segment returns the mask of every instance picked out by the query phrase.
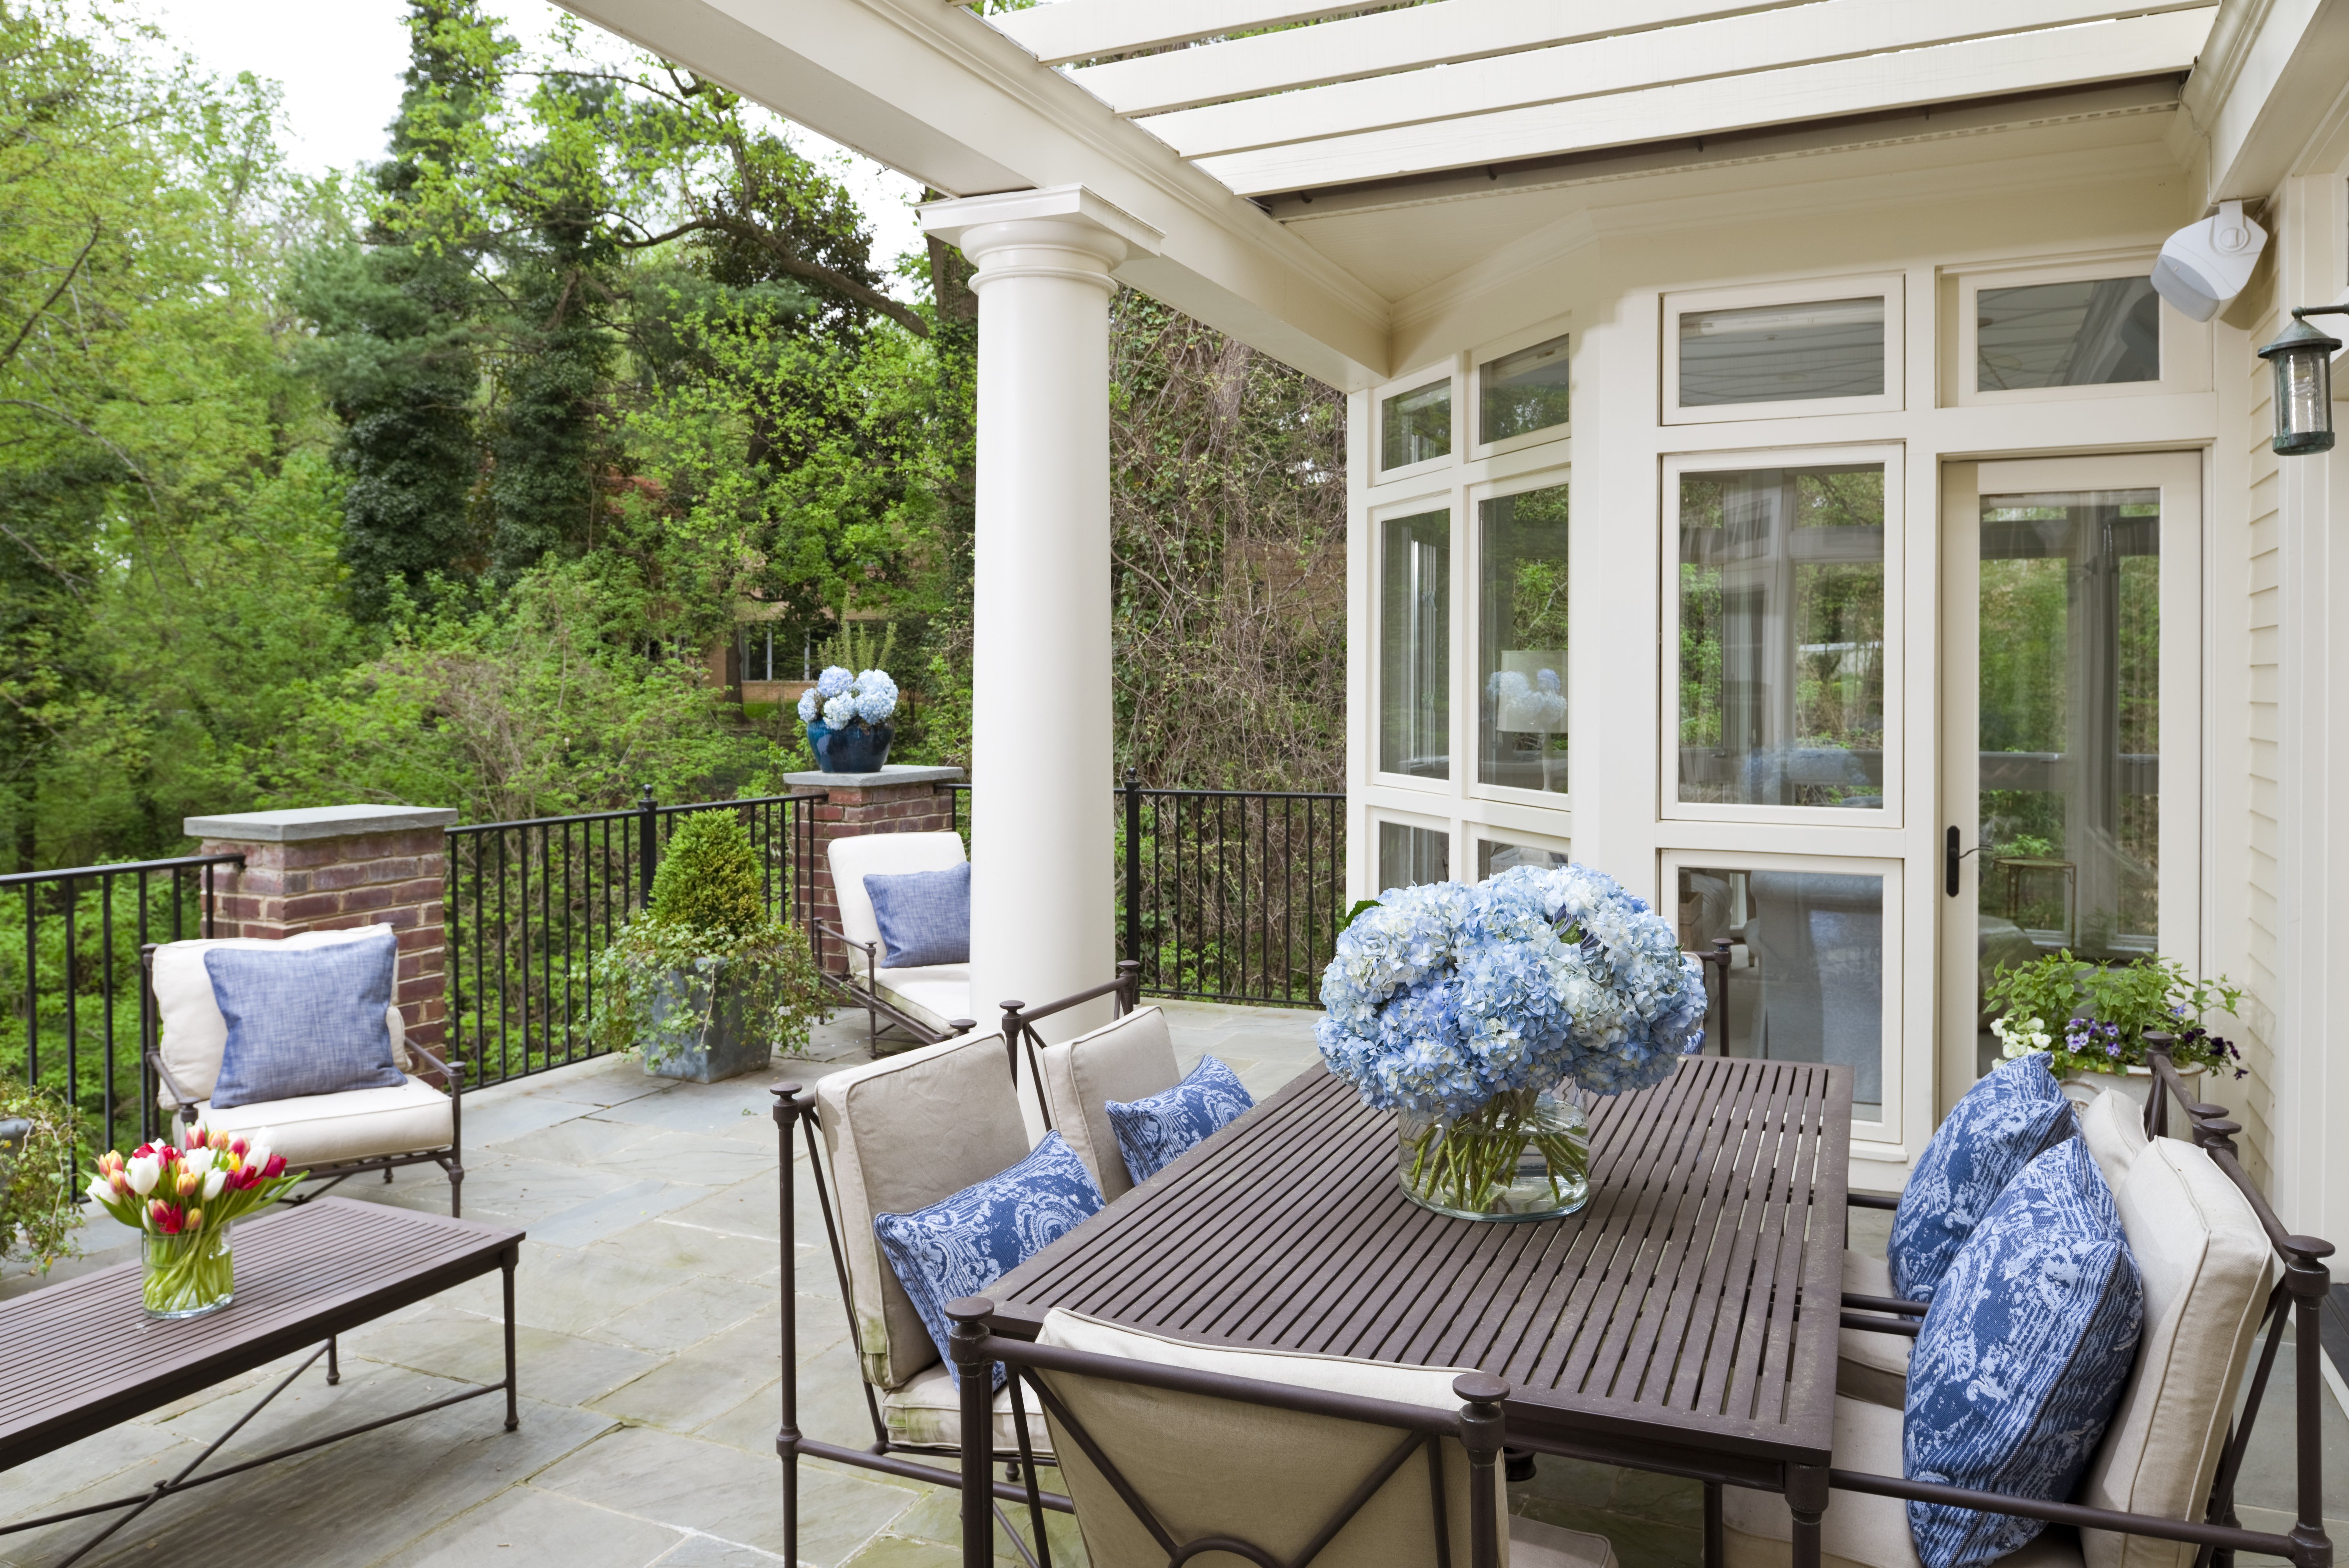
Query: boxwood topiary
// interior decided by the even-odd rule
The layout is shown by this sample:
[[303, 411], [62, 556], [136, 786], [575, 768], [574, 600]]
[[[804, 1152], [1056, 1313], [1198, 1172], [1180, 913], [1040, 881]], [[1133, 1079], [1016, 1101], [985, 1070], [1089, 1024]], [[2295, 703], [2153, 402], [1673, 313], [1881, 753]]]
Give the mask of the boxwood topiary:
[[650, 903], [650, 918], [663, 924], [705, 933], [714, 940], [745, 940], [773, 923], [764, 909], [760, 859], [741, 822], [731, 810], [712, 810], [690, 814], [675, 829], [656, 874]]

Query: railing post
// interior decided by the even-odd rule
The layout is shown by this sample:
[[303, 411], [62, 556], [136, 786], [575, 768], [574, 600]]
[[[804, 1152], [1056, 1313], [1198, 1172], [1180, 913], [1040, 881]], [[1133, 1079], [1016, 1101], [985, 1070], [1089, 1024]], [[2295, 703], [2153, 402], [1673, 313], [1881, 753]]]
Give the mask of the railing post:
[[1136, 769], [1128, 766], [1123, 774], [1125, 830], [1123, 850], [1124, 935], [1125, 959], [1140, 963], [1141, 931], [1140, 902], [1141, 889], [1141, 804]]
[[636, 809], [638, 812], [638, 863], [639, 871], [638, 908], [648, 907], [651, 901], [658, 855], [656, 800], [651, 786], [647, 783], [643, 786]]

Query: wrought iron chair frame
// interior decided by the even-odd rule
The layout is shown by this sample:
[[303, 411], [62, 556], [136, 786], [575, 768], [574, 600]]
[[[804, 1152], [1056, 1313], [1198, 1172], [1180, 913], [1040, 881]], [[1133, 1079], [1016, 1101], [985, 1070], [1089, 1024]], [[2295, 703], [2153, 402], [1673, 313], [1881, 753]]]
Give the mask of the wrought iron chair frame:
[[1024, 1055], [1045, 1130], [1052, 1130], [1053, 1123], [1048, 1096], [1044, 1091], [1038, 1054], [1045, 1047], [1035, 1026], [1040, 1020], [1106, 995], [1112, 998], [1113, 1017], [1123, 1017], [1139, 1006], [1140, 962], [1123, 959], [1117, 964], [1117, 979], [1030, 1010], [1017, 999], [1001, 1002], [1002, 1031], [1016, 1088], [1019, 1082], [1020, 1056]]
[[[2241, 1130], [2226, 1108], [2196, 1100], [2172, 1062], [2173, 1037], [2148, 1032], [2145, 1038], [2153, 1076], [2143, 1120], [2148, 1138], [2168, 1136], [2172, 1096], [2188, 1121], [2190, 1142], [2202, 1149], [2248, 1201], [2284, 1268], [2263, 1309], [2266, 1334], [2238, 1424], [2231, 1420], [2202, 1522], [2194, 1522], [2034, 1500], [1837, 1469], [1828, 1471], [1831, 1488], [2192, 1543], [2199, 1547], [2193, 1568], [2231, 1568], [2237, 1551], [2282, 1557], [2299, 1568], [2331, 1568], [2333, 1547], [2323, 1527], [2321, 1404], [2325, 1396], [2318, 1314], [2330, 1290], [2331, 1242], [2289, 1233], [2240, 1163], [2234, 1138]], [[2287, 1315], [2294, 1327], [2295, 1523], [2288, 1534], [2245, 1530], [2236, 1515], [2234, 1490], [2279, 1351]], [[1921, 1327], [1927, 1304], [1847, 1293], [1841, 1297], [1841, 1326], [1915, 1338]], [[1898, 1201], [1881, 1194], [1852, 1193], [1850, 1207], [1891, 1211]], [[1708, 1496], [1709, 1547], [1718, 1513]]]
[[[464, 1176], [461, 1154], [463, 1076], [468, 1065], [461, 1057], [444, 1059], [410, 1037], [403, 1043], [410, 1056], [440, 1076], [439, 1087], [450, 1097], [452, 1120], [450, 1143], [443, 1149], [371, 1156], [348, 1161], [316, 1162], [309, 1166], [309, 1181], [285, 1202], [294, 1207], [323, 1195], [351, 1177], [380, 1171], [388, 1184], [398, 1168], [426, 1164], [440, 1165], [449, 1180], [451, 1218], [460, 1218], [461, 1186]], [[190, 1092], [171, 1076], [160, 1052], [160, 1010], [151, 989], [154, 955], [160, 944], [142, 945], [140, 1036], [149, 1078], [142, 1087], [147, 1104], [152, 1105], [158, 1086], [169, 1088], [176, 1104], [175, 1118], [185, 1130], [194, 1128], [199, 1115]]]
[[[816, 931], [815, 952], [818, 968], [826, 983], [852, 1006], [866, 1011], [868, 1021], [868, 1047], [876, 1047], [886, 1027], [898, 1028], [914, 1037], [918, 1045], [932, 1045], [952, 1037], [973, 1025], [973, 1019], [950, 1019], [943, 1031], [932, 1027], [884, 998], [872, 977], [877, 964], [879, 944], [860, 942], [829, 922], [814, 920], [811, 923]], [[844, 970], [836, 973], [825, 967], [826, 954], [823, 937], [836, 938], [845, 948], [864, 954], [864, 979], [860, 983], [854, 955], [843, 954]], [[879, 1020], [885, 1017], [889, 1021], [885, 1028]]]

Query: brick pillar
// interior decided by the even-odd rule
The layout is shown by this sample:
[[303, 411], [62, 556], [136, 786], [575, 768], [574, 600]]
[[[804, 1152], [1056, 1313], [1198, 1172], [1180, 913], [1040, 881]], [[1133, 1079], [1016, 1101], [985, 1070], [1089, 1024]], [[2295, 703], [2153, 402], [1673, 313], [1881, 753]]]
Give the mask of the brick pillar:
[[455, 810], [393, 806], [356, 805], [185, 819], [183, 831], [202, 841], [200, 853], [241, 851], [246, 859], [241, 871], [224, 868], [219, 875], [214, 932], [219, 936], [279, 938], [305, 931], [389, 923], [398, 934], [395, 995], [409, 1039], [441, 1055], [446, 1026], [444, 892], [446, 872], [445, 829], [458, 819]]
[[[891, 765], [877, 773], [849, 774], [806, 772], [789, 774], [786, 780], [795, 789], [823, 789], [828, 798], [814, 809], [813, 918], [838, 928], [840, 917], [829, 864], [828, 846], [834, 838], [867, 833], [949, 830], [954, 827], [955, 795], [939, 785], [965, 778], [961, 769]], [[836, 974], [846, 971], [845, 955], [836, 941], [825, 939], [826, 966]]]

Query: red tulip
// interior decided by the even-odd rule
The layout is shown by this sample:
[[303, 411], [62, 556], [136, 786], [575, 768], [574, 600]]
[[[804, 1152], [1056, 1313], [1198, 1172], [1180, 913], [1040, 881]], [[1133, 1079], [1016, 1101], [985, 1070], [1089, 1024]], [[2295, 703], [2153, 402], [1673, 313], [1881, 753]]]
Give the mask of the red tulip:
[[283, 1175], [286, 1168], [286, 1161], [281, 1154], [272, 1154], [261, 1171], [264, 1180], [274, 1180]]
[[157, 1199], [150, 1206], [150, 1215], [156, 1228], [168, 1236], [181, 1234], [182, 1228], [182, 1214], [178, 1206]]

